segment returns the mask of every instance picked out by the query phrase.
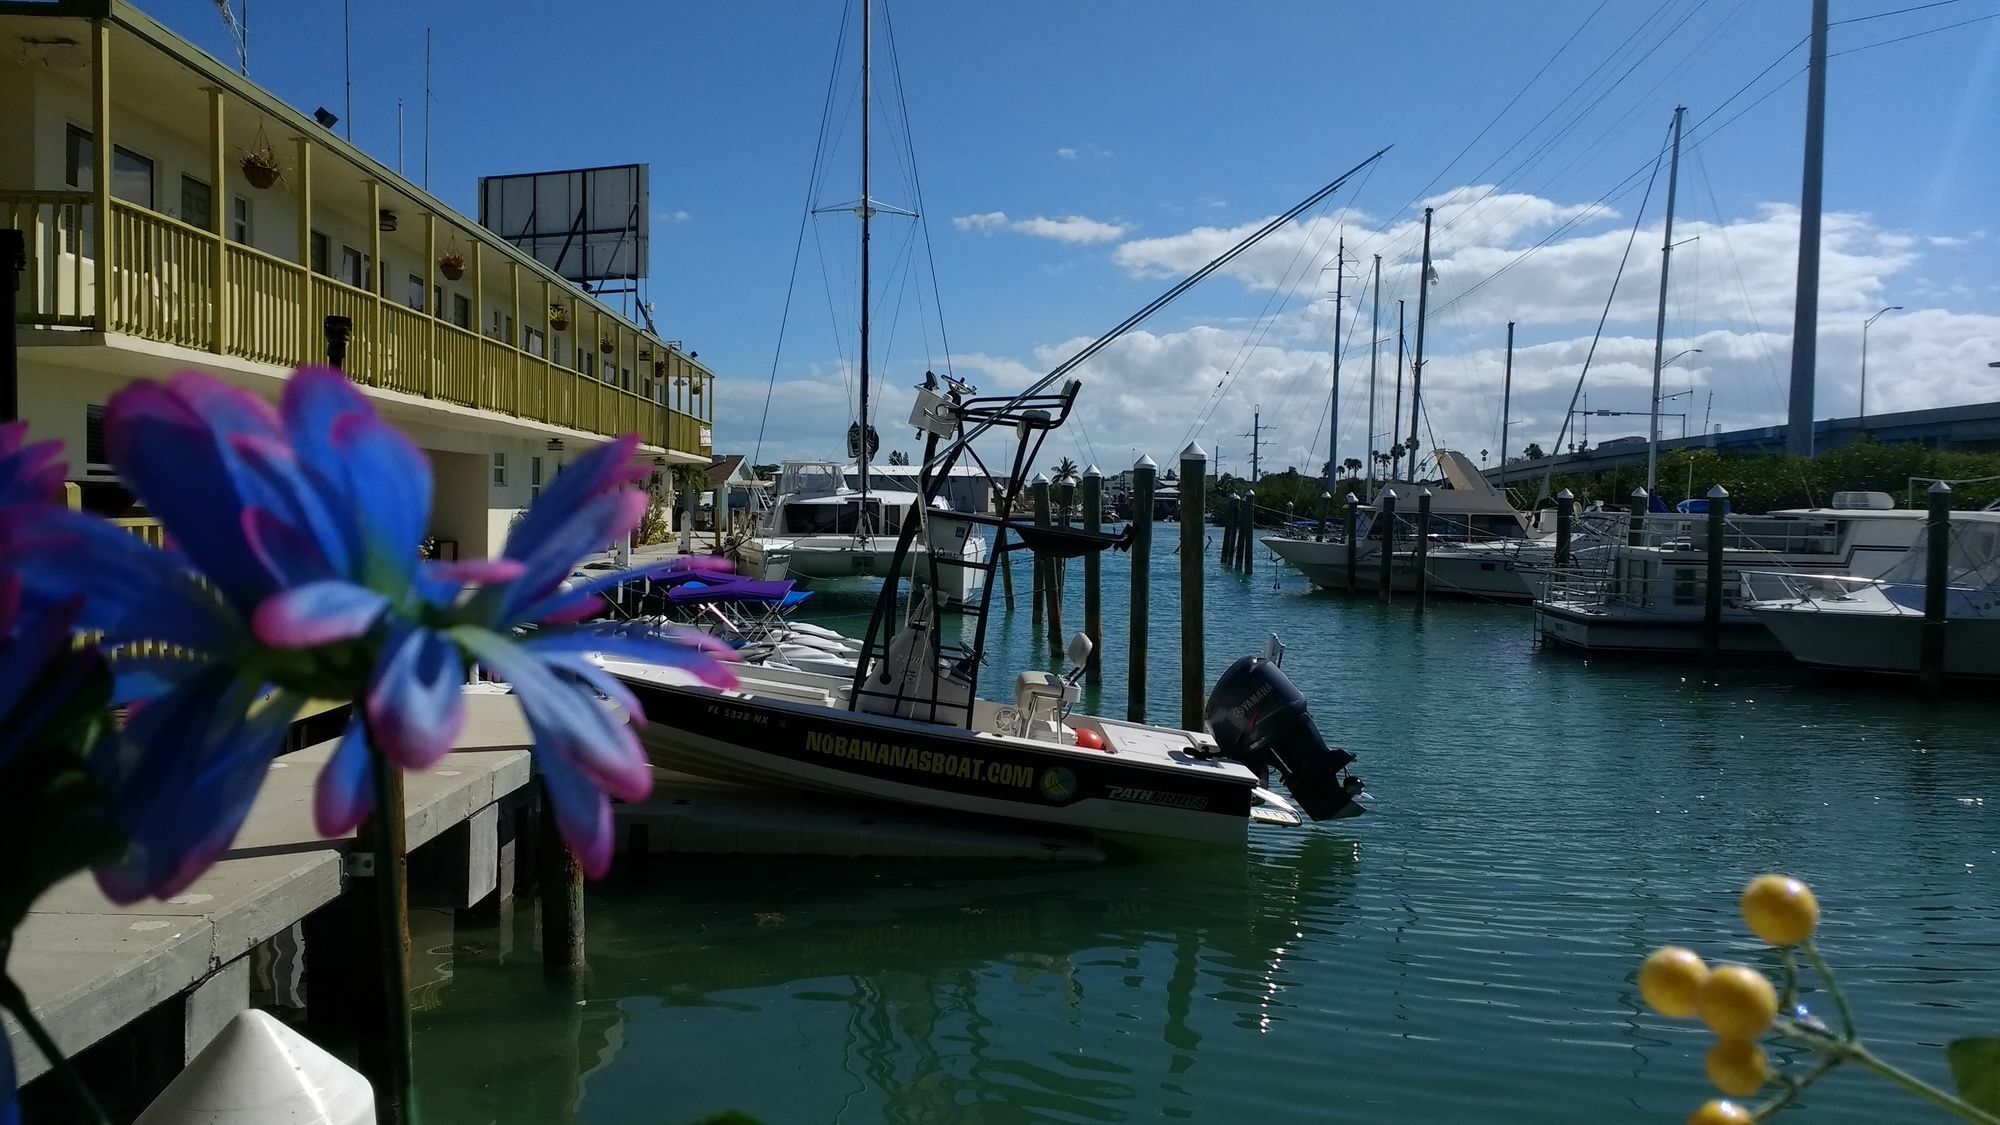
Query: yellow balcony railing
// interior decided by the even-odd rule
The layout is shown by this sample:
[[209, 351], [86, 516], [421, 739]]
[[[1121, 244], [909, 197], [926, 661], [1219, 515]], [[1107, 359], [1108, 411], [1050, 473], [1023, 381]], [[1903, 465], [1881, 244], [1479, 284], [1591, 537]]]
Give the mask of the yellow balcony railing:
[[[108, 230], [100, 228], [89, 191], [0, 192], [0, 224], [24, 231], [29, 257], [18, 318], [26, 326], [61, 329], [97, 329], [288, 368], [325, 360], [324, 317], [340, 314], [352, 322], [345, 368], [358, 383], [599, 434], [637, 432], [648, 445], [705, 456], [710, 448], [700, 440], [713, 399], [713, 378], [705, 369], [629, 327], [606, 328], [614, 351], [589, 357], [593, 371], [604, 361], [655, 389], [666, 404], [518, 349], [512, 341], [484, 336], [281, 258], [142, 207], [113, 199]], [[108, 300], [96, 293], [98, 248], [109, 244]]]

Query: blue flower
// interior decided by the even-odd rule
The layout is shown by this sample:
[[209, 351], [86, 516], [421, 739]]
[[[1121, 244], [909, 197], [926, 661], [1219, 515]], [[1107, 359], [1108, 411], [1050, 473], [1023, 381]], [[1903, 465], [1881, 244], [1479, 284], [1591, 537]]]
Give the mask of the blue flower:
[[146, 585], [171, 604], [149, 638], [137, 613], [118, 614], [112, 641], [163, 640], [202, 655], [200, 660], [155, 662], [140, 669], [165, 692], [135, 710], [109, 774], [128, 801], [115, 807], [133, 842], [125, 862], [99, 874], [114, 899], [174, 893], [228, 847], [299, 704], [309, 697], [355, 700], [358, 712], [321, 776], [315, 799], [316, 825], [328, 836], [350, 831], [370, 812], [371, 774], [377, 754], [402, 768], [427, 769], [453, 746], [464, 722], [463, 685], [474, 660], [513, 684], [536, 741], [534, 749], [564, 836], [592, 875], [604, 872], [611, 853], [608, 795], [635, 801], [650, 791], [651, 772], [629, 726], [600, 703], [601, 694], [638, 720], [637, 701], [585, 657], [598, 651], [682, 668], [711, 684], [734, 683], [717, 658], [728, 649], [706, 637], [604, 624], [572, 626], [608, 587], [641, 576], [632, 571], [566, 589], [565, 582], [578, 560], [630, 532], [646, 502], [634, 489], [636, 438], [609, 441], [573, 463], [519, 521], [500, 559], [451, 564], [418, 561], [431, 510], [432, 478], [426, 458], [337, 371], [306, 369], [292, 376], [278, 411], [254, 396], [196, 372], [127, 387], [107, 403], [106, 436], [110, 459], [208, 585], [188, 590], [157, 574]]

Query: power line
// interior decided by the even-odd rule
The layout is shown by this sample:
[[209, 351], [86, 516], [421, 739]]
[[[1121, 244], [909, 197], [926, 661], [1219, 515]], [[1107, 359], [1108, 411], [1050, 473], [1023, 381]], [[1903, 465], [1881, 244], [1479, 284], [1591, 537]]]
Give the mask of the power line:
[[1920, 4], [1888, 11], [1829, 22], [1829, 27], [1839, 26], [1895, 16], [1945, 6], [1964, 1], [1962, 0], [1934, 0], [1934, 2]]
[[1834, 52], [1829, 53], [1829, 58], [1890, 45], [1947, 31], [1994, 19], [2000, 18], [2000, 11], [1933, 28]]

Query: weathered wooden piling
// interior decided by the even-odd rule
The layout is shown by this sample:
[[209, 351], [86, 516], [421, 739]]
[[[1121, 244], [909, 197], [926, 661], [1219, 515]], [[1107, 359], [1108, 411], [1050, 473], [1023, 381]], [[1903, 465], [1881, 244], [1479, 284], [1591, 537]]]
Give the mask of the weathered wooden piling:
[[1236, 538], [1239, 518], [1238, 513], [1240, 498], [1233, 494], [1223, 500], [1219, 522], [1221, 533], [1219, 558], [1224, 567], [1233, 567], [1236, 562]]
[[1628, 546], [1637, 547], [1643, 545], [1645, 528], [1645, 519], [1649, 505], [1649, 495], [1644, 487], [1634, 489], [1630, 496], [1628, 527]]
[[1566, 566], [1570, 563], [1575, 499], [1573, 492], [1566, 487], [1557, 497], [1557, 525], [1554, 564], [1559, 567]]
[[[1066, 650], [1068, 641], [1063, 622], [1067, 560], [1059, 558], [1047, 559], [1044, 583], [1047, 600], [1048, 642], [1052, 658], [1060, 659]], [[1053, 496], [1052, 524], [1068, 528], [1071, 486], [1059, 482], [1051, 491]]]
[[1318, 522], [1317, 537], [1323, 540], [1327, 537], [1328, 522], [1332, 506], [1333, 498], [1330, 492], [1322, 492], [1321, 499], [1320, 514]]
[[[1043, 560], [1031, 552], [1031, 600], [1033, 620], [1040, 621], [1045, 611], [1047, 571]], [[1037, 473], [1030, 483], [1034, 522], [1037, 527], [1049, 527], [1049, 484], [1045, 475]]]
[[1415, 587], [1416, 599], [1415, 612], [1420, 616], [1425, 612], [1429, 585], [1428, 564], [1428, 550], [1430, 537], [1432, 493], [1428, 488], [1419, 490], [1415, 547]]
[[1191, 442], [1180, 454], [1181, 601], [1180, 612], [1182, 684], [1181, 727], [1199, 732], [1205, 726], [1204, 581], [1204, 526], [1207, 456], [1198, 443]]
[[1130, 616], [1128, 650], [1128, 695], [1126, 719], [1135, 722], [1146, 722], [1146, 686], [1148, 666], [1150, 579], [1156, 464], [1149, 456], [1142, 455], [1133, 468], [1133, 517], [1135, 521], [1130, 556]]
[[1943, 691], [1947, 620], [1947, 603], [1951, 533], [1950, 519], [1952, 490], [1944, 481], [1936, 481], [1928, 489], [1927, 547], [1924, 606], [1919, 669], [1920, 679], [1925, 689], [1935, 694]]
[[1381, 528], [1380, 543], [1378, 601], [1385, 603], [1391, 601], [1393, 554], [1396, 530], [1395, 517], [1397, 498], [1393, 489], [1387, 489], [1378, 497], [1375, 523]]
[[1346, 589], [1351, 595], [1358, 587], [1358, 515], [1359, 499], [1352, 491], [1345, 495], [1344, 530], [1345, 536]]
[[1243, 524], [1239, 533], [1238, 548], [1241, 567], [1247, 576], [1254, 568], [1253, 553], [1255, 542], [1255, 530], [1256, 494], [1254, 490], [1246, 491], [1241, 516]]
[[[377, 1120], [384, 1125], [400, 1125], [414, 1118], [414, 1109], [403, 1101], [404, 1092], [413, 1090], [413, 1042], [408, 994], [410, 935], [409, 930], [404, 779], [400, 769], [373, 770], [374, 814], [359, 828], [356, 839], [372, 850], [357, 856], [357, 868], [372, 878], [373, 893], [359, 905], [362, 922], [357, 931], [365, 947], [359, 950], [362, 966], [378, 984], [379, 996], [363, 999], [358, 1009], [364, 1013], [359, 1059], [375, 1090]], [[398, 935], [393, 945], [382, 940], [385, 933]]]
[[1722, 596], [1724, 557], [1726, 548], [1728, 492], [1718, 483], [1708, 491], [1706, 568], [1703, 617], [1703, 652], [1706, 659], [1713, 661], [1720, 657], [1723, 600]]
[[[1091, 551], [1084, 556], [1084, 629], [1093, 646], [1086, 663], [1086, 683], [1096, 685], [1101, 683], [1102, 650], [1101, 557], [1099, 552]], [[1093, 532], [1102, 531], [1102, 473], [1093, 463], [1083, 473], [1081, 493], [1083, 507], [1082, 520], [1084, 529]]]
[[559, 834], [552, 801], [544, 787], [539, 799], [539, 816], [536, 840], [537, 858], [537, 893], [539, 901], [544, 974], [553, 980], [568, 981], [580, 978], [586, 969], [584, 883], [583, 868]]

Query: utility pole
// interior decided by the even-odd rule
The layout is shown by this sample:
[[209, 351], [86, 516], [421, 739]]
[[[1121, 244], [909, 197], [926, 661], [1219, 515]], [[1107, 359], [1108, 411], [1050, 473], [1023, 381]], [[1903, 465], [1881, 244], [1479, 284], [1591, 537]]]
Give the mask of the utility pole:
[[1824, 155], [1825, 100], [1828, 32], [1828, 0], [1813, 0], [1798, 256], [1786, 452], [1807, 457], [1814, 455], [1813, 425], [1816, 358], [1817, 311]]
[[1516, 322], [1510, 321], [1507, 326], [1507, 335], [1503, 384], [1503, 407], [1502, 426], [1500, 438], [1500, 472], [1502, 485], [1505, 486], [1509, 431], [1511, 423], [1510, 409], [1511, 405], [1511, 373]]
[[1344, 235], [1338, 240], [1336, 261], [1333, 267], [1336, 274], [1336, 295], [1333, 324], [1332, 349], [1332, 384], [1329, 429], [1329, 457], [1326, 475], [1326, 489], [1331, 492], [1340, 467], [1337, 451], [1339, 424], [1341, 347], [1342, 342], [1341, 317], [1344, 294]]
[[1424, 227], [1421, 270], [1419, 280], [1419, 303], [1414, 354], [1412, 362], [1412, 382], [1410, 428], [1406, 448], [1411, 451], [1411, 473], [1414, 481], [1417, 461], [1415, 454], [1421, 405], [1421, 379], [1424, 359], [1427, 301], [1431, 270], [1431, 248], [1430, 243], [1433, 209], [1426, 207], [1424, 215]]
[[[1371, 483], [1375, 476], [1374, 448], [1376, 417], [1377, 373], [1379, 358], [1379, 342], [1380, 322], [1379, 311], [1381, 254], [1375, 254], [1373, 262], [1373, 293], [1370, 301], [1371, 315], [1371, 342], [1368, 420], [1368, 433], [1364, 443], [1365, 451], [1364, 480]], [[1372, 503], [1372, 491], [1365, 482], [1364, 490]]]
[[1258, 481], [1260, 469], [1261, 435], [1261, 403], [1253, 408], [1253, 426], [1251, 431], [1237, 435], [1251, 439], [1250, 480], [1253, 485]]
[[1656, 478], [1663, 349], [1676, 194], [1678, 162], [1685, 106], [1677, 106], [1673, 116], [1670, 173], [1666, 204], [1661, 271], [1656, 322], [1656, 335], [1649, 414], [1649, 434], [1647, 458], [1647, 490], [1649, 498], [1654, 494]]

